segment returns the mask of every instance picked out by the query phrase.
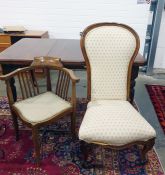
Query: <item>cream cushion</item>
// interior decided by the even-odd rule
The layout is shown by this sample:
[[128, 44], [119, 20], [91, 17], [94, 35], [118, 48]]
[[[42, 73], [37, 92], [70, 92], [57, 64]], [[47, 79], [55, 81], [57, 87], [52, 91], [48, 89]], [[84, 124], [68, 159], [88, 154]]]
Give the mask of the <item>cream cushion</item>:
[[136, 48], [136, 41], [135, 37], [129, 30], [122, 27], [116, 26], [100, 26], [89, 31], [85, 37], [85, 47], [88, 58], [90, 63], [91, 73], [91, 100], [95, 100], [110, 99], [108, 100], [117, 99], [126, 100], [127, 94], [127, 74], [130, 61]]
[[33, 97], [17, 102], [13, 105], [16, 110], [21, 114], [21, 117], [28, 122], [34, 124], [46, 121], [52, 118], [53, 118], [54, 115], [56, 115], [65, 110], [71, 108], [71, 104], [58, 96], [51, 92], [47, 92], [34, 97]]
[[79, 137], [80, 139], [90, 143], [94, 142], [107, 144], [110, 145], [120, 146], [131, 143], [131, 142], [140, 141], [146, 141], [150, 139], [155, 137], [156, 135], [155, 131], [151, 126], [134, 108], [130, 103], [126, 101], [112, 100], [102, 100], [98, 101], [95, 101], [88, 104], [87, 110], [82, 122], [79, 132]]

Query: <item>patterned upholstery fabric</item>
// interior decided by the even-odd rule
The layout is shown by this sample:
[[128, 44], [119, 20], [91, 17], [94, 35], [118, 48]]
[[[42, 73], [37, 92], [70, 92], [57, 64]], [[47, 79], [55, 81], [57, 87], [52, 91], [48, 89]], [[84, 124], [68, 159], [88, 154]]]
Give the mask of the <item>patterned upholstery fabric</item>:
[[155, 131], [152, 127], [140, 114], [127, 100], [127, 79], [129, 64], [132, 57], [135, 51], [136, 47], [136, 39], [134, 35], [127, 29], [121, 26], [104, 26], [98, 26], [87, 31], [86, 32], [84, 40], [84, 44], [87, 56], [89, 61], [91, 72], [91, 101], [88, 105], [88, 107], [79, 130], [79, 137], [80, 139], [90, 143], [100, 143], [109, 145], [114, 146], [121, 146], [135, 142], [140, 141], [147, 141], [151, 139], [156, 137]]
[[63, 111], [69, 108], [71, 108], [71, 104], [68, 102], [59, 97], [53, 93], [51, 92], [47, 92], [37, 96], [26, 99], [15, 103], [14, 106], [21, 114], [24, 119], [29, 122], [33, 124], [45, 121], [49, 119], [51, 119], [52, 116], [58, 114]]
[[91, 69], [91, 100], [108, 99], [117, 99], [126, 100], [127, 78], [127, 73], [130, 60], [134, 52], [136, 46], [136, 42], [135, 38], [131, 32], [124, 28], [115, 26], [101, 26], [103, 27], [98, 27], [88, 32], [85, 38], [85, 46], [88, 58], [90, 63]]
[[99, 142], [104, 143], [110, 145], [120, 146], [131, 143], [131, 142], [140, 141], [146, 141], [150, 139], [155, 137], [156, 135], [155, 131], [145, 119], [141, 116], [139, 112], [136, 111], [130, 103], [126, 101], [116, 100], [102, 100], [98, 101], [89, 102], [88, 107], [79, 131], [79, 138], [87, 142]]

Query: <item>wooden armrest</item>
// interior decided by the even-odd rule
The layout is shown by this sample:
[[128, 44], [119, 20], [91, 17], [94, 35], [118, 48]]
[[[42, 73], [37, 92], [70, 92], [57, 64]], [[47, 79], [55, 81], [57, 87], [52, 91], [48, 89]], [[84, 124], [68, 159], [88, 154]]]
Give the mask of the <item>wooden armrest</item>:
[[79, 82], [80, 78], [77, 77], [72, 70], [65, 68], [62, 69], [66, 71], [64, 72], [67, 72], [73, 82], [77, 82], [75, 83]]
[[57, 67], [62, 68], [63, 66], [61, 62], [61, 59], [56, 57], [35, 57], [34, 60], [31, 65], [33, 67]]
[[3, 75], [0, 76], [0, 80], [4, 80], [4, 81], [9, 79], [13, 77], [19, 73], [20, 72], [25, 71], [23, 70], [28, 70], [29, 67], [24, 67], [26, 68], [19, 68], [7, 74]]

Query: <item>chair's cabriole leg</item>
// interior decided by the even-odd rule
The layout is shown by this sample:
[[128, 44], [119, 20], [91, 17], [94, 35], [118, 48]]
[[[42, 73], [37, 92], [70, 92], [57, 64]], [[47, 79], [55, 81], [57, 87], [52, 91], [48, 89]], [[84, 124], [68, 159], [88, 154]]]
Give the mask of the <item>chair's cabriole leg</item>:
[[146, 159], [146, 155], [148, 151], [152, 149], [155, 143], [155, 138], [148, 140], [144, 146], [141, 153], [141, 157], [144, 162]]
[[74, 110], [71, 114], [71, 129], [72, 137], [75, 138], [76, 136], [76, 121], [75, 117], [76, 115]]
[[40, 149], [39, 136], [39, 132], [38, 127], [34, 127], [36, 126], [32, 127], [32, 136], [34, 147], [35, 156], [36, 160], [36, 163], [39, 167], [40, 163]]
[[90, 159], [89, 160], [91, 152], [93, 152], [93, 148], [94, 150], [93, 145], [94, 144], [89, 144], [88, 142], [88, 144], [84, 141], [81, 140], [80, 143], [80, 148], [82, 156], [82, 166], [85, 168], [93, 168], [93, 165]]
[[84, 141], [80, 141], [80, 149], [83, 156], [83, 161], [87, 161], [89, 154], [89, 149], [87, 147], [86, 143]]

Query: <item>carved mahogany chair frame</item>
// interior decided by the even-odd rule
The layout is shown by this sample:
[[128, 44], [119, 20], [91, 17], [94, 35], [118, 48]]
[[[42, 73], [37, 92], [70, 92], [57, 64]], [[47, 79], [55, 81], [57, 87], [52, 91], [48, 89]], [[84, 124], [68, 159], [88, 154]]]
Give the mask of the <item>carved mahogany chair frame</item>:
[[[130, 27], [124, 24], [116, 23], [97, 23], [89, 26], [82, 32], [80, 43], [81, 48], [85, 61], [87, 69], [87, 97], [88, 101], [91, 101], [91, 68], [89, 59], [86, 51], [85, 44], [85, 38], [88, 33], [89, 32], [93, 29], [98, 27], [105, 26], [118, 26], [124, 28], [128, 30], [133, 34], [136, 39], [136, 48], [133, 54], [129, 64], [127, 78], [127, 101], [131, 102], [130, 96], [131, 78], [132, 67], [135, 59], [138, 53], [140, 45], [140, 42], [138, 34]], [[94, 142], [93, 143], [89, 142], [91, 144], [100, 145], [104, 147], [108, 147], [112, 149], [119, 150], [129, 147], [133, 145], [142, 145], [143, 147], [141, 154], [141, 156], [142, 160], [146, 160], [146, 153], [150, 150], [151, 150], [155, 142], [155, 138], [153, 138], [146, 141], [138, 141], [130, 143], [125, 145], [119, 146], [109, 145], [104, 143]], [[84, 159], [86, 160], [88, 156], [89, 151], [86, 147], [85, 141], [81, 141], [81, 148], [84, 155]]]
[[[0, 76], [0, 80], [4, 80], [6, 84], [7, 96], [8, 96], [9, 104], [11, 110], [14, 126], [16, 134], [16, 140], [19, 140], [19, 136], [18, 117], [23, 123], [24, 124], [32, 129], [32, 137], [34, 145], [34, 149], [36, 158], [36, 162], [39, 166], [40, 162], [40, 153], [39, 132], [39, 128], [43, 126], [51, 124], [61, 118], [69, 114], [70, 115], [71, 113], [71, 131], [73, 136], [75, 136], [75, 128], [76, 118], [75, 114], [76, 110], [76, 83], [80, 80], [75, 75], [72, 70], [71, 70], [64, 68], [60, 61], [61, 60], [57, 58], [47, 57], [40, 57], [35, 59], [31, 66], [23, 68], [20, 68], [8, 74]], [[37, 80], [35, 70], [37, 69], [43, 69], [46, 73], [46, 86], [47, 91], [52, 91], [52, 87], [51, 80], [50, 70], [54, 70], [58, 71], [58, 80], [56, 86], [56, 88], [54, 94], [55, 94], [60, 97], [66, 101], [68, 101], [68, 92], [70, 81], [72, 85], [71, 103], [71, 107], [60, 112], [50, 117], [50, 119], [40, 122], [33, 124], [27, 121], [17, 109], [13, 106], [15, 103], [13, 96], [12, 90], [10, 84], [11, 79], [17, 77], [19, 81], [17, 82], [20, 86], [20, 88], [22, 96], [22, 100], [35, 96], [40, 95], [38, 82]]]

